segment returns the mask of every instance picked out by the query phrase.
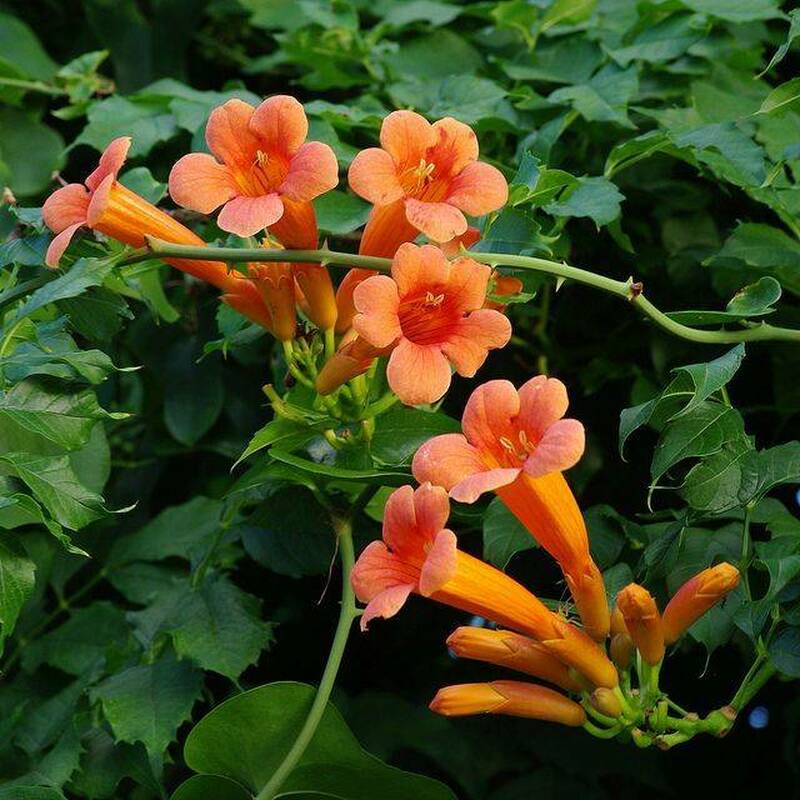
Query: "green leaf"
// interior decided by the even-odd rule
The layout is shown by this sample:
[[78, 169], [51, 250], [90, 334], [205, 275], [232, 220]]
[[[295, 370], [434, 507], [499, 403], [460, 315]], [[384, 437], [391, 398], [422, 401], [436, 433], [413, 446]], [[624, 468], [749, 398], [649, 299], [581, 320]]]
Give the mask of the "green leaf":
[[743, 317], [758, 316], [773, 312], [771, 306], [779, 300], [782, 292], [780, 284], [773, 277], [764, 277], [754, 283], [744, 287], [728, 302], [726, 309], [728, 313]]
[[28, 557], [17, 536], [9, 533], [0, 532], [0, 653], [2, 649], [2, 641], [12, 633], [21, 610], [33, 592], [35, 584], [35, 566], [33, 561]]
[[673, 136], [675, 144], [679, 147], [701, 151], [712, 149], [720, 153], [743, 177], [746, 184], [759, 187], [766, 178], [763, 149], [753, 141], [751, 137], [733, 122], [724, 122], [705, 125]]
[[156, 661], [131, 667], [109, 677], [90, 689], [90, 697], [93, 703], [99, 703], [113, 731], [116, 740], [131, 743], [141, 742], [151, 756], [160, 759], [168, 746], [175, 738], [178, 727], [189, 718], [192, 708], [202, 692], [202, 673], [186, 661], [178, 661], [170, 654]]
[[769, 645], [769, 653], [771, 661], [780, 672], [790, 678], [800, 678], [800, 627], [787, 627], [782, 629]]
[[499, 498], [494, 498], [489, 505], [483, 519], [483, 558], [502, 570], [506, 568], [511, 559], [515, 554], [538, 546], [536, 539], [508, 509]]
[[11, 68], [18, 77], [46, 81], [50, 81], [58, 67], [42, 46], [36, 35], [27, 24], [15, 16], [5, 13], [0, 13], [0, 61], [2, 65]]
[[462, 9], [457, 6], [435, 0], [409, 0], [403, 4], [390, 3], [387, 12], [382, 18], [385, 23], [398, 27], [403, 27], [415, 22], [425, 22], [435, 27], [441, 26], [453, 21], [462, 13]]
[[615, 564], [621, 553], [632, 525], [609, 505], [597, 505], [587, 509], [584, 515], [588, 531], [591, 554], [600, 569], [606, 569]]
[[412, 457], [421, 444], [434, 436], [442, 434], [460, 432], [461, 427], [459, 422], [440, 412], [428, 412], [414, 408], [397, 406], [376, 419], [376, 427], [372, 442], [372, 455], [375, 461], [387, 466], [400, 466], [410, 463]]
[[708, 33], [707, 26], [700, 24], [695, 16], [690, 14], [675, 14], [653, 25], [648, 26], [635, 36], [631, 43], [610, 51], [610, 56], [622, 67], [626, 67], [633, 60], [654, 63], [662, 63], [671, 61], [681, 56]]
[[740, 498], [743, 503], [760, 500], [777, 485], [788, 483], [793, 484], [800, 483], [800, 442], [793, 441], [768, 449], [749, 453], [742, 463], [742, 485], [740, 491]]
[[792, 109], [800, 100], [800, 78], [794, 78], [774, 88], [766, 97], [758, 111], [759, 114], [776, 115], [781, 115]]
[[682, 0], [683, 5], [697, 12], [711, 15], [730, 22], [740, 23], [778, 18], [783, 16], [779, 8], [779, 0]]
[[5, 453], [0, 456], [0, 462], [4, 463], [30, 488], [34, 495], [59, 523], [70, 530], [78, 530], [105, 515], [102, 497], [86, 488], [78, 480], [67, 456], [38, 456], [25, 453]]
[[473, 74], [484, 65], [484, 59], [480, 52], [466, 39], [449, 29], [441, 29], [433, 33], [419, 36], [400, 42], [397, 50], [386, 53], [383, 60], [397, 78], [402, 80], [410, 76], [422, 79], [433, 80], [440, 79], [450, 75], [464, 75]]
[[[282, 682], [260, 687], [238, 695], [222, 703], [197, 724], [188, 736], [184, 750], [186, 764], [197, 772], [226, 777], [243, 785], [252, 793], [256, 793], [266, 784], [293, 744], [307, 716], [316, 690], [305, 684]], [[329, 703], [306, 750], [281, 787], [280, 796], [296, 795], [337, 797], [343, 800], [407, 800], [455, 800], [454, 795], [441, 783], [388, 766], [364, 752], [336, 709]]]
[[18, 197], [27, 197], [39, 194], [50, 184], [52, 173], [60, 169], [64, 162], [64, 141], [58, 133], [23, 111], [6, 107], [0, 109], [0, 171], [4, 164], [7, 174], [4, 181]]
[[712, 514], [719, 514], [740, 506], [743, 464], [753, 451], [753, 446], [749, 439], [741, 438], [727, 443], [719, 452], [693, 466], [686, 476], [680, 490], [681, 495], [693, 509]]
[[277, 448], [270, 449], [270, 455], [273, 459], [297, 468], [305, 472], [325, 478], [363, 483], [373, 483], [398, 486], [408, 482], [409, 478], [408, 473], [403, 471], [386, 469], [350, 469], [312, 461], [283, 451]]
[[570, 103], [575, 110], [588, 121], [613, 122], [628, 128], [634, 128], [627, 115], [627, 105], [638, 94], [638, 70], [634, 67], [623, 71], [614, 65], [607, 65], [586, 83], [557, 89], [547, 97], [548, 102], [557, 104]]
[[166, 184], [157, 181], [147, 167], [136, 167], [125, 172], [120, 178], [120, 182], [129, 189], [143, 197], [152, 204], [156, 204], [160, 202], [166, 194], [167, 188]]
[[567, 190], [565, 197], [558, 201], [545, 206], [545, 211], [555, 216], [562, 217], [588, 217], [592, 219], [598, 228], [609, 224], [620, 216], [620, 204], [625, 199], [614, 184], [604, 177], [578, 178], [575, 188]]
[[370, 206], [358, 197], [352, 194], [341, 191], [331, 191], [318, 198], [314, 204], [320, 230], [338, 236], [350, 233], [356, 230], [365, 223], [370, 211]]
[[800, 9], [795, 8], [787, 12], [790, 20], [790, 25], [786, 40], [777, 50], [768, 64], [758, 77], [762, 76], [783, 60], [795, 38], [800, 35]]
[[291, 448], [301, 446], [316, 435], [316, 431], [314, 427], [289, 420], [281, 417], [277, 417], [269, 422], [255, 433], [244, 450], [235, 463], [234, 467], [255, 453], [279, 443]]
[[238, 783], [228, 778], [215, 775], [195, 775], [183, 782], [171, 796], [171, 800], [207, 800], [212, 797], [216, 800], [252, 800], [252, 794]]

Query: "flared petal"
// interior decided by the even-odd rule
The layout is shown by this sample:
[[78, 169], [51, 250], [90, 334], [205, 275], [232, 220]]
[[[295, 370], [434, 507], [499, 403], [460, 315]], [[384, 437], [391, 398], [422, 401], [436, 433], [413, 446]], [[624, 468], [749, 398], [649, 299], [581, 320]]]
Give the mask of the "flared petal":
[[368, 604], [360, 618], [360, 630], [365, 631], [372, 620], [376, 618], [388, 619], [397, 614], [415, 588], [413, 584], [404, 584], [391, 587], [386, 589], [372, 599]]
[[481, 162], [475, 162], [466, 165], [462, 171], [452, 181], [446, 201], [472, 216], [484, 215], [502, 208], [508, 200], [508, 185], [505, 178], [499, 170], [492, 166]]
[[468, 441], [479, 450], [489, 454], [498, 451], [498, 439], [504, 436], [514, 438], [513, 421], [520, 411], [520, 400], [517, 391], [511, 382], [504, 380], [491, 380], [477, 387], [467, 402], [462, 419], [462, 429]]
[[451, 371], [447, 360], [438, 347], [417, 345], [404, 338], [392, 352], [387, 367], [387, 378], [390, 387], [405, 405], [416, 405], [435, 402], [445, 394], [451, 383]]
[[384, 118], [381, 129], [380, 138], [381, 146], [391, 157], [396, 165], [401, 169], [411, 166], [416, 167], [425, 156], [428, 149], [436, 143], [437, 137], [433, 127], [424, 117], [412, 111], [406, 110], [399, 110], [391, 113]]
[[437, 533], [420, 573], [419, 586], [420, 594], [426, 597], [441, 589], [447, 582], [453, 578], [457, 570], [457, 541], [456, 536], [452, 531], [445, 529]]
[[383, 541], [373, 541], [366, 546], [359, 557], [351, 573], [351, 584], [358, 600], [362, 602], [368, 602], [388, 588], [400, 585], [410, 584], [413, 589], [416, 585], [419, 570], [405, 564], [387, 548]]
[[416, 524], [420, 535], [427, 541], [431, 541], [445, 528], [450, 512], [450, 507], [446, 491], [440, 486], [425, 482], [420, 485], [414, 492], [414, 501]]
[[385, 505], [384, 509], [382, 535], [385, 542], [394, 553], [403, 554], [413, 554], [422, 555], [428, 541], [419, 537], [414, 490], [411, 485], [404, 485], [392, 492]]
[[460, 210], [446, 203], [440, 202], [426, 202], [410, 198], [405, 201], [405, 210], [408, 221], [429, 238], [435, 242], [446, 242], [464, 233], [468, 227], [466, 219]]
[[206, 141], [211, 152], [222, 162], [235, 169], [245, 171], [251, 168], [260, 143], [258, 137], [249, 129], [249, 124], [255, 110], [253, 106], [241, 100], [233, 98], [213, 110], [209, 116], [206, 128]]
[[238, 195], [238, 190], [230, 168], [220, 163], [211, 155], [200, 153], [192, 153], [184, 156], [175, 163], [169, 175], [169, 193], [175, 203], [203, 214], [208, 214]]
[[412, 474], [419, 483], [428, 482], [443, 487], [448, 492], [458, 483], [468, 477], [483, 472], [486, 468], [478, 450], [470, 444], [462, 434], [454, 433], [436, 436], [423, 443], [416, 452], [412, 462]]
[[583, 424], [573, 419], [561, 419], [549, 426], [531, 454], [526, 460], [523, 469], [530, 476], [534, 478], [540, 477], [551, 472], [564, 471], [575, 465], [582, 457], [585, 447], [585, 434]]
[[508, 468], [495, 468], [466, 477], [452, 487], [449, 494], [456, 501], [469, 504], [473, 503], [484, 493], [494, 491], [515, 481], [521, 470], [517, 468], [506, 467]]
[[293, 97], [286, 95], [275, 95], [265, 100], [255, 109], [249, 122], [249, 128], [259, 139], [263, 149], [268, 153], [280, 153], [292, 156], [299, 150], [305, 141], [308, 133], [308, 122], [302, 104]]
[[75, 233], [83, 226], [84, 222], [78, 222], [64, 229], [53, 238], [48, 247], [45, 258], [45, 264], [49, 267], [54, 268], [58, 266], [60, 259], [68, 246]]
[[358, 285], [354, 292], [354, 301], [356, 309], [359, 313], [353, 318], [353, 326], [357, 333], [373, 345], [380, 348], [388, 346], [402, 335], [398, 315], [399, 298], [397, 284], [387, 275], [374, 275]]
[[43, 220], [49, 229], [55, 233], [59, 233], [80, 224], [85, 224], [91, 195], [82, 184], [73, 183], [62, 187], [54, 191], [46, 200], [42, 208], [42, 214]]
[[518, 422], [521, 428], [525, 430], [530, 440], [534, 442], [538, 441], [550, 425], [563, 417], [568, 407], [568, 399], [566, 387], [560, 380], [542, 375], [538, 375], [528, 381], [519, 389], [520, 405], [520, 410]]
[[348, 181], [351, 189], [359, 196], [376, 205], [386, 205], [403, 197], [405, 193], [397, 175], [397, 167], [391, 157], [386, 151], [379, 148], [368, 148], [359, 152], [352, 161], [348, 171]]
[[480, 309], [484, 304], [491, 272], [491, 268], [487, 265], [479, 263], [469, 257], [459, 257], [452, 261], [449, 275], [447, 292], [456, 299], [459, 311], [466, 312]]
[[417, 246], [412, 243], [404, 243], [398, 248], [392, 263], [392, 279], [396, 284], [400, 297], [411, 296], [431, 286], [446, 286], [450, 280], [451, 267], [440, 248], [430, 245]]
[[116, 179], [119, 171], [125, 163], [131, 143], [131, 137], [123, 136], [115, 139], [108, 145], [101, 155], [98, 166], [85, 180], [86, 186], [91, 190], [95, 190], [107, 176], [111, 175]]
[[267, 227], [277, 221], [283, 215], [283, 205], [278, 195], [273, 193], [257, 197], [250, 197], [238, 196], [227, 202], [218, 216], [217, 224], [221, 229], [242, 237], [253, 236], [261, 232]]
[[510, 339], [512, 331], [510, 321], [500, 312], [485, 309], [481, 309], [473, 312], [459, 322], [455, 331], [442, 346], [442, 350], [458, 373], [465, 377], [473, 377], [487, 358], [488, 350], [504, 347]]
[[334, 188], [338, 183], [338, 164], [333, 150], [326, 144], [319, 142], [309, 142], [302, 145], [291, 160], [288, 174], [279, 188], [278, 192], [297, 202], [308, 202]]
[[477, 159], [479, 152], [478, 140], [473, 130], [467, 125], [451, 117], [446, 117], [434, 123], [432, 127], [436, 135], [436, 143], [431, 158], [440, 168], [444, 168], [450, 176], [456, 176], [469, 164]]

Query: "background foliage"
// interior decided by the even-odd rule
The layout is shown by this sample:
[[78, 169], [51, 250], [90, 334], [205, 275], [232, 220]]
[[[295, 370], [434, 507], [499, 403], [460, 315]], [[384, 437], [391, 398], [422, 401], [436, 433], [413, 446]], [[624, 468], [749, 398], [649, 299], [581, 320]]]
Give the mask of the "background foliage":
[[[337, 611], [327, 579], [335, 541], [319, 496], [354, 497], [366, 482], [388, 487], [404, 480], [414, 448], [431, 434], [453, 429], [472, 384], [459, 378], [440, 411], [397, 408], [379, 419], [373, 445], [333, 454], [286, 423], [270, 422], [259, 386], [285, 379], [280, 348], [217, 303], [211, 291], [153, 262], [118, 269], [118, 251], [84, 239], [70, 268], [53, 274], [41, 266], [47, 241], [38, 209], [56, 171], [78, 180], [112, 137], [132, 133], [134, 144], [123, 182], [157, 202], [176, 156], [200, 148], [209, 109], [228, 98], [295, 92], [306, 104], [314, 138], [330, 143], [344, 168], [359, 148], [374, 142], [381, 117], [394, 107], [411, 107], [433, 118], [452, 115], [476, 127], [485, 157], [507, 172], [512, 202], [487, 231], [481, 250], [547, 255], [621, 279], [634, 276], [659, 306], [694, 326], [747, 318], [800, 328], [800, 78], [796, 78], [800, 11], [772, 0], [509, 0], [502, 2], [315, 0], [40, 0], [0, 4], [0, 182], [9, 187], [0, 214], [0, 376], [0, 665], [0, 798], [150, 798], [167, 796], [195, 772], [174, 797], [249, 797], [222, 773], [255, 790], [302, 720], [312, 684], [319, 678]], [[453, 662], [442, 643], [457, 621], [451, 611], [414, 601], [413, 612], [351, 641], [335, 699], [307, 756], [290, 778], [291, 787], [349, 798], [473, 798], [694, 796], [707, 789], [739, 796], [769, 779], [770, 791], [798, 797], [800, 637], [800, 522], [796, 517], [800, 446], [793, 438], [800, 406], [800, 358], [796, 344], [711, 347], [667, 337], [611, 296], [527, 276], [527, 303], [512, 306], [513, 344], [491, 357], [479, 376], [523, 380], [541, 370], [562, 377], [590, 434], [587, 454], [571, 476], [589, 520], [594, 553], [612, 592], [635, 576], [663, 597], [718, 556], [753, 567], [750, 581], [693, 628], [668, 674], [670, 694], [706, 711], [733, 694], [757, 647], [766, 647], [782, 676], [759, 699], [771, 713], [765, 730], [741, 722], [725, 742], [701, 740], [669, 754], [637, 752], [568, 731], [506, 719], [444, 720], [424, 708], [436, 687], [485, 675], [479, 666]], [[559, 599], [555, 571], [497, 503], [457, 509], [462, 542], [545, 595]], [[343, 186], [316, 203], [321, 226], [336, 249], [352, 249], [367, 206]], [[377, 535], [381, 493], [358, 522], [360, 543]], [[361, 750], [369, 753], [441, 783], [386, 767]], [[742, 527], [749, 524], [755, 546], [742, 550]], [[209, 241], [220, 232], [189, 216]]]

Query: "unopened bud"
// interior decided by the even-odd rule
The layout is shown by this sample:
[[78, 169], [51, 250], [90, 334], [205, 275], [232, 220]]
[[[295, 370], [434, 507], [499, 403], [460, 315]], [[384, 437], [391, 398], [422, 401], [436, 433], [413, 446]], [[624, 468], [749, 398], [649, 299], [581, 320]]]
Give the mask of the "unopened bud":
[[652, 666], [657, 664], [663, 659], [665, 648], [661, 617], [655, 602], [653, 598], [647, 590], [633, 582], [620, 591], [617, 597], [617, 605], [622, 614], [630, 636], [645, 661]]
[[610, 652], [611, 658], [615, 665], [620, 669], [628, 669], [631, 664], [633, 655], [634, 647], [633, 641], [628, 633], [618, 633], [611, 638], [610, 645]]
[[619, 717], [622, 713], [622, 706], [616, 694], [611, 690], [604, 688], [598, 688], [592, 693], [591, 698], [592, 705], [600, 712], [610, 717]]

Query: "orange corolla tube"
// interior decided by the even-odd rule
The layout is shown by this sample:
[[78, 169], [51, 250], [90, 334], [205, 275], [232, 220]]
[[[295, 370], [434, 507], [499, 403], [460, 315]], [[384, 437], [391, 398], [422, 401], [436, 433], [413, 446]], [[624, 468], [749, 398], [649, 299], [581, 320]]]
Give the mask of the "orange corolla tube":
[[[353, 191], [374, 205], [362, 237], [359, 254], [391, 257], [401, 244], [412, 240], [421, 232], [432, 241], [444, 243], [464, 234], [468, 227], [464, 213], [476, 216], [489, 213], [502, 207], [508, 199], [508, 185], [502, 174], [492, 166], [478, 161], [479, 148], [477, 138], [469, 126], [448, 117], [431, 124], [413, 111], [395, 111], [384, 119], [380, 134], [380, 148], [369, 148], [357, 154], [349, 169], [348, 178]], [[353, 296], [356, 285], [374, 273], [367, 270], [352, 270], [344, 279], [337, 293], [339, 312], [337, 328], [340, 332], [347, 330], [356, 311]]]
[[664, 637], [667, 644], [672, 644], [698, 619], [712, 607], [738, 586], [740, 579], [739, 570], [729, 563], [724, 562], [702, 571], [683, 584], [666, 606], [663, 616], [663, 625]]
[[270, 312], [265, 303], [262, 294], [250, 280], [240, 282], [240, 284], [233, 290], [220, 296], [220, 300], [244, 316], [273, 333], [278, 338], [273, 325], [273, 319]]
[[521, 672], [546, 681], [568, 691], [579, 693], [586, 687], [566, 665], [551, 654], [546, 647], [533, 639], [511, 631], [491, 629], [469, 626], [463, 626], [456, 629], [447, 639], [447, 646], [458, 657], [481, 661]]
[[541, 545], [560, 565], [584, 625], [594, 639], [603, 640], [610, 629], [610, 614], [602, 577], [589, 552], [588, 536], [582, 514], [562, 472], [577, 463], [584, 451], [585, 439], [583, 425], [574, 419], [563, 419], [568, 403], [566, 388], [558, 379], [536, 376], [518, 390], [507, 380], [495, 380], [478, 387], [467, 402], [462, 420], [463, 434], [447, 434], [434, 437], [419, 448], [411, 465], [417, 481], [427, 481], [445, 487], [453, 499], [468, 503], [475, 502], [484, 492], [494, 491]]
[[321, 395], [328, 395], [351, 379], [367, 372], [375, 359], [390, 352], [392, 348], [377, 348], [359, 336], [351, 329], [343, 338], [337, 351], [332, 358], [327, 361], [319, 372], [315, 384], [316, 391]]
[[397, 613], [413, 592], [467, 612], [484, 616], [499, 624], [530, 636], [542, 643], [551, 654], [580, 672], [594, 684], [612, 688], [617, 685], [617, 673], [605, 654], [586, 634], [546, 608], [534, 595], [504, 573], [457, 548], [455, 534], [444, 527], [450, 512], [447, 494], [442, 488], [424, 484], [415, 491], [408, 485], [394, 491], [384, 507], [383, 540], [370, 543], [361, 554], [352, 572], [351, 578], [356, 597], [367, 605], [360, 621], [363, 630], [374, 617], [391, 617]]
[[479, 714], [501, 714], [554, 722], [569, 726], [578, 727], [586, 722], [585, 712], [580, 705], [554, 690], [538, 685], [515, 681], [502, 680], [493, 682], [455, 685], [440, 689], [429, 706], [434, 712], [446, 716], [465, 716]]
[[647, 590], [635, 583], [631, 583], [620, 591], [617, 596], [617, 605], [623, 616], [626, 627], [632, 640], [644, 659], [649, 665], [654, 666], [662, 661], [665, 650], [664, 634], [662, 620], [654, 599]]
[[252, 280], [258, 289], [269, 312], [272, 322], [271, 329], [276, 338], [282, 341], [289, 341], [294, 339], [297, 325], [296, 320], [296, 306], [295, 283], [291, 265], [284, 262], [271, 262], [250, 265], [249, 272]]

